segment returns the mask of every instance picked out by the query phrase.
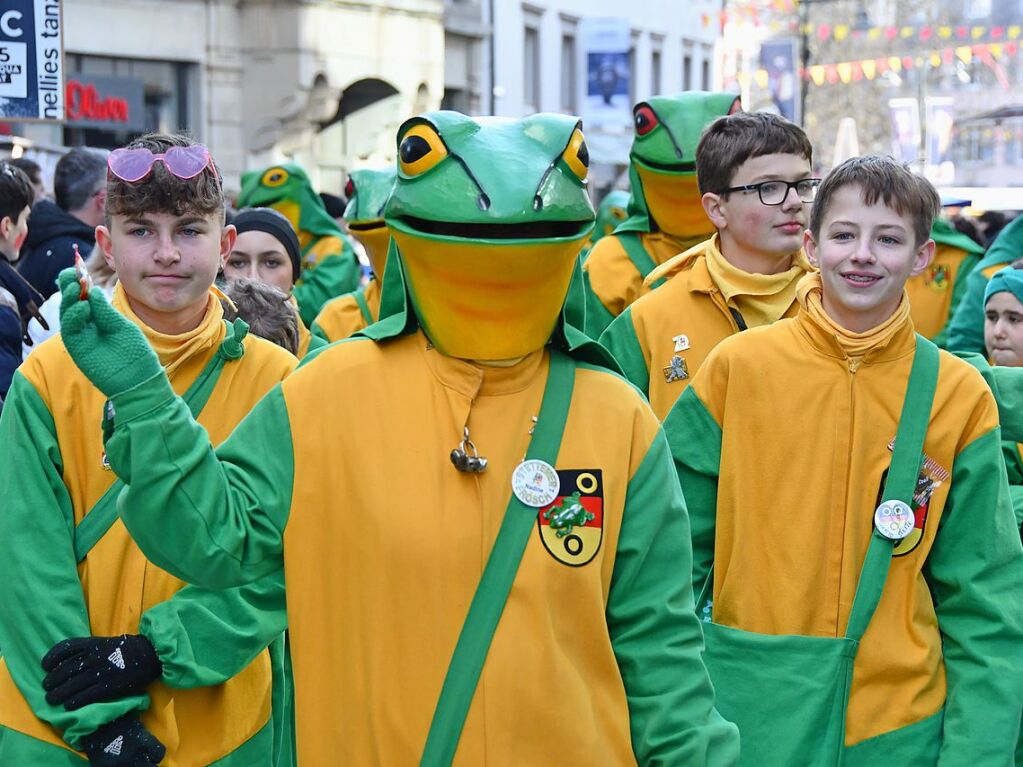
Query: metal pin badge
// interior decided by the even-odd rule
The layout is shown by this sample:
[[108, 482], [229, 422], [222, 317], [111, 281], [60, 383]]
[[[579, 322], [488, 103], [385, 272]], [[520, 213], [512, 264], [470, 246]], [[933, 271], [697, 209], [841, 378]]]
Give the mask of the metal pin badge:
[[672, 339], [674, 343], [674, 351], [679, 352], [688, 350], [690, 347], [690, 341], [687, 335], [681, 334], [673, 337]]
[[688, 367], [685, 359], [680, 356], [676, 355], [671, 358], [669, 365], [663, 368], [663, 372], [666, 383], [670, 383], [687, 379], [689, 376]]
[[450, 460], [457, 470], [466, 473], [481, 473], [486, 470], [489, 461], [484, 457], [480, 456], [476, 447], [470, 438], [468, 426], [465, 426], [463, 434], [463, 438], [458, 447], [452, 450], [450, 454]]

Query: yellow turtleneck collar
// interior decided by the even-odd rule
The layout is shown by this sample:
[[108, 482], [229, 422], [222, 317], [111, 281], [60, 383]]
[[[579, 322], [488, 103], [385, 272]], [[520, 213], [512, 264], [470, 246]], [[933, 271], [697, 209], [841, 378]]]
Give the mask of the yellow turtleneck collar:
[[714, 235], [705, 251], [707, 268], [712, 280], [721, 292], [727, 304], [739, 311], [748, 327], [756, 327], [770, 324], [783, 317], [796, 298], [796, 283], [812, 269], [801, 249], [792, 255], [792, 266], [786, 271], [774, 274], [749, 273], [731, 264], [720, 251], [718, 235]]

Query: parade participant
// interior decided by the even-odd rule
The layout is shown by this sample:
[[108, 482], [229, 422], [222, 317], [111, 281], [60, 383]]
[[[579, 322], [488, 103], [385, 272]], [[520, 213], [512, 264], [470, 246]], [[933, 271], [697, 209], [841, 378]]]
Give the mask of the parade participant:
[[238, 202], [239, 207], [268, 207], [280, 211], [291, 223], [298, 236], [302, 255], [302, 270], [296, 280], [293, 294], [299, 303], [300, 317], [308, 328], [326, 301], [357, 289], [361, 274], [358, 261], [346, 236], [337, 223], [327, 212], [322, 201], [313, 188], [304, 170], [297, 165], [288, 163], [242, 174], [242, 190]]
[[1023, 552], [1010, 509], [995, 401], [976, 371], [914, 333], [904, 283], [927, 268], [935, 247], [928, 235], [939, 199], [931, 184], [889, 158], [861, 157], [834, 168], [820, 187], [805, 240], [806, 254], [821, 270], [804, 277], [799, 287], [800, 312], [796, 317], [725, 340], [715, 349], [664, 422], [693, 518], [694, 580], [706, 590], [697, 605], [705, 620], [708, 664], [723, 714], [736, 716], [749, 765], [1010, 764], [1019, 728], [1021, 700], [1017, 669], [1023, 661], [1023, 617], [1017, 596], [1023, 586]]
[[627, 378], [647, 395], [656, 414], [663, 419], [712, 349], [726, 337], [750, 327], [762, 326], [797, 313], [796, 282], [811, 269], [801, 250], [803, 234], [819, 180], [812, 177], [812, 147], [803, 129], [779, 116], [766, 113], [739, 113], [717, 119], [704, 132], [696, 152], [697, 177], [706, 215], [718, 232], [711, 238], [660, 265], [647, 276], [647, 282], [668, 280], [662, 287], [639, 298], [611, 323], [600, 339], [620, 364]]
[[380, 315], [381, 287], [391, 234], [383, 218], [384, 208], [395, 182], [396, 170], [391, 167], [384, 169], [367, 169], [353, 170], [346, 185], [345, 193], [348, 199], [345, 215], [349, 231], [364, 247], [374, 276], [369, 283], [344, 296], [334, 299], [323, 306], [313, 325], [313, 333], [326, 341], [336, 341], [347, 337], [378, 320]]
[[[32, 353], [17, 372], [0, 423], [0, 441], [7, 457], [0, 464], [0, 577], [6, 585], [0, 608], [0, 765], [82, 765], [80, 750], [92, 764], [107, 767], [160, 763], [182, 767], [275, 765], [291, 751], [281, 745], [288, 734], [280, 705], [271, 721], [271, 695], [279, 702], [284, 686], [271, 687], [271, 660], [264, 648], [285, 629], [280, 570], [245, 587], [213, 592], [190, 587], [146, 559], [117, 519], [116, 498], [121, 484], [109, 468], [102, 441], [103, 395], [76, 369], [66, 348], [80, 338], [73, 321]], [[224, 226], [224, 201], [219, 174], [207, 150], [183, 137], [151, 134], [110, 155], [106, 193], [107, 223], [97, 228], [98, 242], [119, 279], [111, 308], [145, 349], [165, 385], [180, 393], [210, 439], [218, 444], [265, 393], [296, 366], [292, 355], [223, 321], [220, 300], [210, 291], [215, 275], [234, 242], [234, 229]], [[109, 372], [133, 367], [130, 346], [108, 356]], [[157, 496], [132, 501], [165, 512], [168, 507]], [[283, 672], [282, 647], [273, 667]]]
[[704, 213], [697, 184], [695, 154], [702, 131], [715, 118], [738, 111], [741, 105], [735, 94], [692, 91], [670, 96], [655, 96], [633, 108], [635, 133], [631, 151], [629, 172], [631, 192], [628, 208], [629, 218], [593, 247], [584, 265], [588, 285], [586, 323], [588, 334], [595, 338], [633, 301], [657, 285], [644, 285], [644, 278], [658, 265], [711, 236], [715, 229]]
[[948, 222], [939, 218], [934, 221], [930, 235], [936, 244], [934, 259], [924, 272], [908, 279], [906, 287], [911, 309], [911, 317], [917, 332], [941, 347], [946, 347], [949, 323], [959, 303], [966, 292], [969, 274], [976, 267], [984, 253], [984, 248], [968, 236], [955, 230]]
[[[228, 283], [240, 278], [250, 278], [278, 288], [290, 297], [295, 310], [299, 338], [297, 355], [300, 360], [309, 352], [325, 345], [321, 339], [315, 338], [299, 315], [299, 306], [293, 295], [294, 285], [301, 271], [301, 258], [299, 241], [294, 229], [286, 216], [271, 208], [249, 208], [237, 212], [232, 220], [238, 234], [233, 248], [224, 265], [223, 274]], [[256, 335], [265, 336], [253, 330]]]
[[104, 154], [86, 147], [75, 147], [61, 157], [55, 167], [53, 183], [54, 201], [43, 199], [33, 205], [32, 219], [18, 266], [19, 272], [41, 296], [39, 303], [57, 292], [56, 274], [74, 263], [74, 245], [84, 256], [95, 245], [94, 232], [96, 226], [103, 223], [106, 162]]
[[[989, 280], [985, 292], [985, 343], [991, 364], [1023, 368], [1023, 272], [1017, 266], [1010, 266], [998, 272]], [[1015, 441], [1004, 441], [1002, 445], [1008, 474], [1013, 508], [1018, 526], [1023, 526], [1023, 445]]]
[[21, 302], [18, 294], [26, 291], [27, 287], [8, 263], [16, 261], [27, 232], [27, 224], [34, 195], [29, 179], [21, 170], [0, 160], [0, 401], [6, 398], [14, 371], [21, 364], [23, 328]]
[[[207, 586], [227, 586], [285, 567], [295, 680], [297, 747], [300, 764], [473, 765], [731, 765], [737, 757], [737, 732], [714, 711], [692, 598], [686, 509], [658, 422], [637, 391], [598, 363], [614, 363], [562, 313], [581, 242], [592, 226], [593, 210], [585, 190], [587, 148], [574, 117], [550, 114], [478, 120], [453, 112], [433, 112], [404, 122], [397, 136], [399, 175], [384, 214], [393, 238], [385, 276], [385, 319], [324, 350], [269, 394], [217, 452], [168, 385], [134, 327], [111, 311], [98, 291], [81, 300], [70, 275], [64, 276], [64, 327], [75, 326], [74, 355], [110, 398], [107, 451], [118, 474], [131, 480], [118, 507], [131, 533], [160, 563]], [[115, 346], [131, 363], [110, 369]], [[162, 500], [159, 515], [142, 498]]]
[[300, 320], [289, 296], [277, 287], [257, 279], [239, 278], [228, 283], [223, 302], [225, 319], [231, 321], [240, 317], [246, 324], [251, 334], [272, 342], [293, 354], [297, 354], [299, 345], [299, 330]]
[[956, 352], [985, 353], [983, 320], [984, 316], [984, 293], [988, 280], [996, 273], [1023, 256], [1023, 216], [1018, 216], [1002, 229], [981, 260], [971, 271], [967, 278], [964, 295], [955, 309], [948, 328], [947, 349]]
[[628, 212], [629, 192], [625, 190], [615, 189], [607, 193], [597, 207], [595, 224], [593, 233], [587, 240], [582, 249], [583, 260], [597, 241], [613, 233], [616, 227], [628, 218]]

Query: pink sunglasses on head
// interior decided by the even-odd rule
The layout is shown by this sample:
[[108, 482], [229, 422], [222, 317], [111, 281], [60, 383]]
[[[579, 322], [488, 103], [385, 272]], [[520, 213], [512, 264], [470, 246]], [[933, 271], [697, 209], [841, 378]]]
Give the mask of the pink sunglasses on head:
[[108, 157], [108, 171], [117, 178], [128, 183], [135, 183], [149, 175], [156, 161], [162, 161], [168, 172], [183, 180], [191, 179], [199, 175], [208, 167], [215, 170], [210, 153], [205, 146], [197, 144], [185, 147], [170, 147], [165, 153], [155, 154], [147, 148], [120, 148], [112, 151]]

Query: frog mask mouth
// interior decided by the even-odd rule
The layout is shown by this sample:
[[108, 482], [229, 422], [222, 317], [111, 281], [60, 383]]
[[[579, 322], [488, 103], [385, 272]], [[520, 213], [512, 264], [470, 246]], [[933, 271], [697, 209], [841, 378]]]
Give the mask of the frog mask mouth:
[[410, 216], [404, 216], [399, 219], [407, 228], [426, 235], [479, 241], [498, 240], [535, 240], [576, 239], [587, 233], [594, 223], [590, 220], [572, 221], [541, 221], [518, 223], [475, 223], [439, 221]]

